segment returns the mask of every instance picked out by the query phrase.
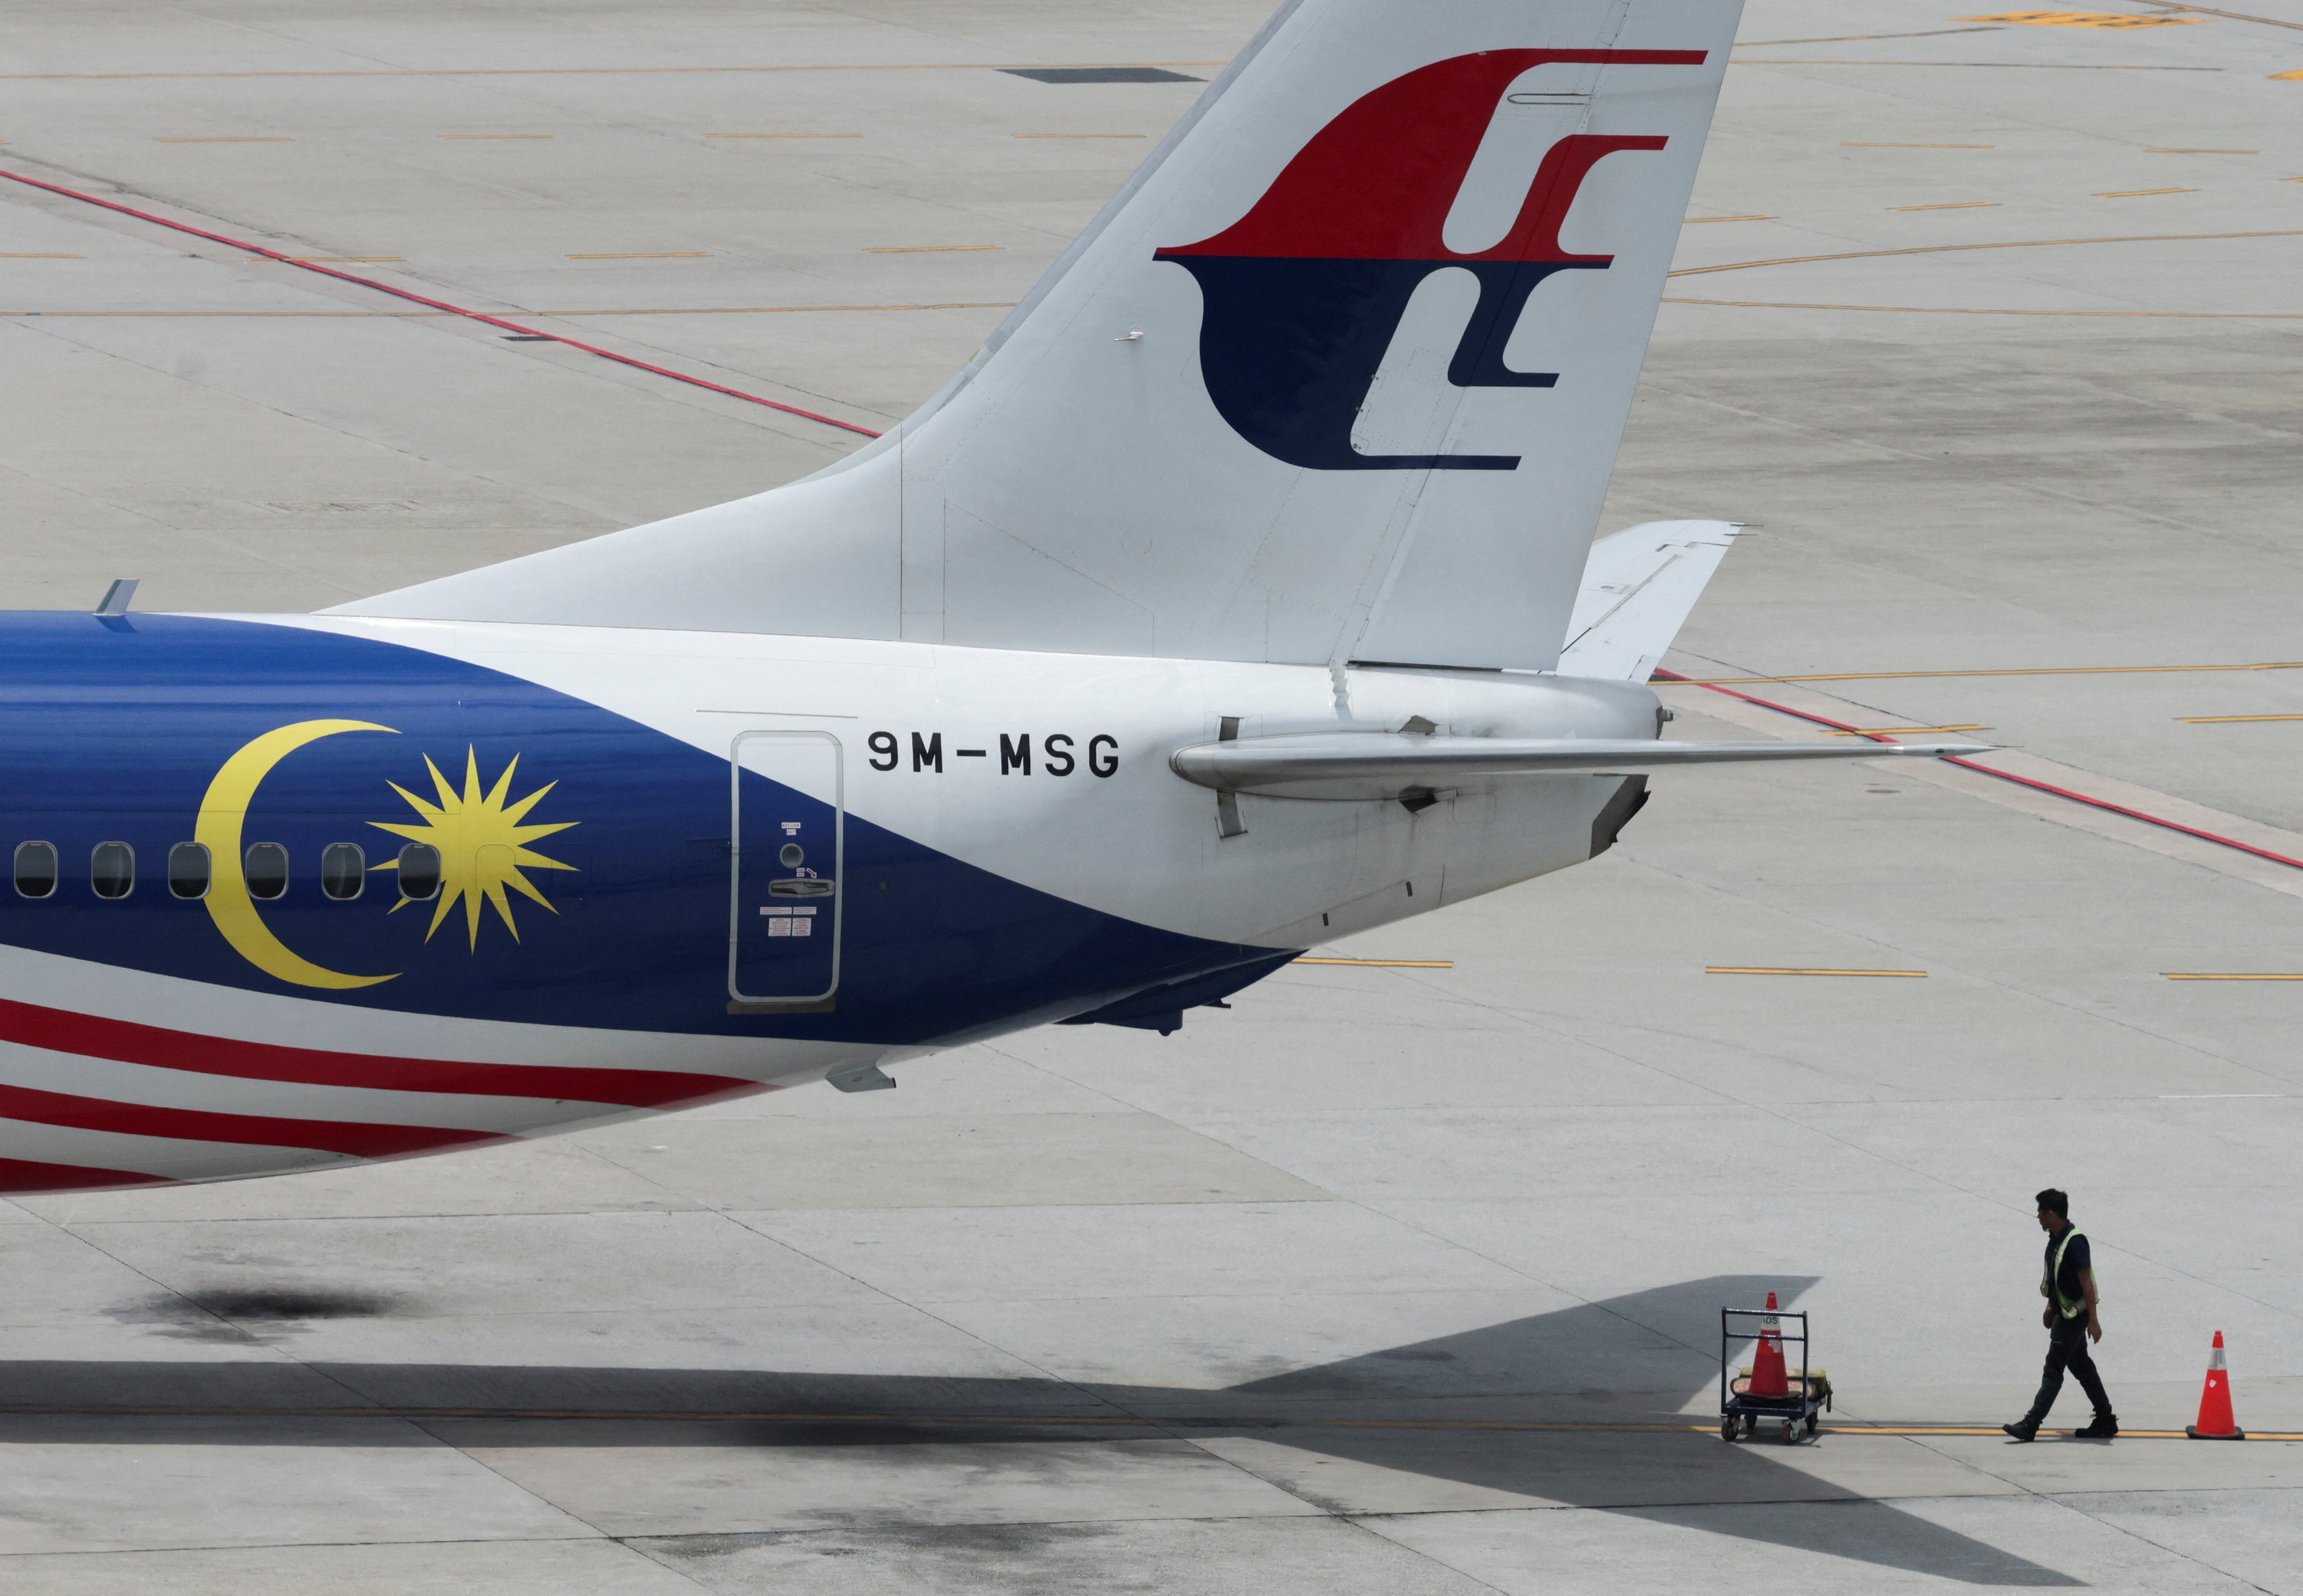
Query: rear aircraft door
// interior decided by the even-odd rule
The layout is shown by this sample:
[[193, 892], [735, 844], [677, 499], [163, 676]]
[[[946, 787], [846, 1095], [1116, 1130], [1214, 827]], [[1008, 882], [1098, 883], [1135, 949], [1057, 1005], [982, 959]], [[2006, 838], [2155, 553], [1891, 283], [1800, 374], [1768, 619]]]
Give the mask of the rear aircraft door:
[[803, 730], [741, 732], [732, 749], [730, 1009], [760, 1011], [828, 1009], [839, 983], [844, 835], [841, 743], [829, 733]]

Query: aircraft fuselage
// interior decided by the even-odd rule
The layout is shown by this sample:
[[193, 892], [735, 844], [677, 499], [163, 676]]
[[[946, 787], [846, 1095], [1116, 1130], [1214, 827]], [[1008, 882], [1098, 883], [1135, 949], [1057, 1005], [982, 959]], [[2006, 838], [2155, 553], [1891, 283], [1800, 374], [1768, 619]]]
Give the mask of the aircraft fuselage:
[[0, 897], [0, 1186], [21, 1190], [238, 1176], [442, 1149], [767, 1088], [1169, 992], [1185, 1007], [1261, 975], [1300, 949], [1582, 860], [1621, 777], [1561, 774], [1422, 806], [1246, 799], [1247, 834], [1219, 836], [1213, 797], [1167, 768], [1174, 749], [1216, 738], [1428, 722], [1470, 736], [1652, 736], [1656, 700], [1637, 685], [1485, 672], [1351, 670], [1342, 680], [1306, 667], [1033, 654], [869, 640], [341, 619], [21, 614], [0, 621], [0, 731], [14, 888]]

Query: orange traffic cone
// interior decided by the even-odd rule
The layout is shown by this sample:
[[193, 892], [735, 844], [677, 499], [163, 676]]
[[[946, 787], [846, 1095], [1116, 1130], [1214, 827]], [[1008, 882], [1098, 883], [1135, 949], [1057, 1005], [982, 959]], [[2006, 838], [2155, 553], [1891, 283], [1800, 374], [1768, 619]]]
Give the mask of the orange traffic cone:
[[1747, 1392], [1751, 1397], [1779, 1398], [1790, 1396], [1779, 1324], [1775, 1315], [1778, 1307], [1776, 1293], [1770, 1291], [1766, 1303], [1767, 1316], [1763, 1321]]
[[2223, 1335], [2219, 1330], [2214, 1335], [2197, 1423], [2186, 1430], [2191, 1439], [2246, 1439], [2235, 1423]]

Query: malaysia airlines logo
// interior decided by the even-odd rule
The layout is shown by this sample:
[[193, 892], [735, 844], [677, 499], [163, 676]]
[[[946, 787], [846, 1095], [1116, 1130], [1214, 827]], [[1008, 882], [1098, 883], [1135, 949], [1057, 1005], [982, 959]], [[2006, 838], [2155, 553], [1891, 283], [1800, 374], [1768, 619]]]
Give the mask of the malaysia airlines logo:
[[1505, 89], [1528, 69], [1545, 63], [1701, 65], [1705, 51], [1532, 50], [1497, 51], [1443, 60], [1396, 79], [1358, 99], [1308, 141], [1240, 222], [1205, 241], [1154, 252], [1192, 272], [1204, 300], [1200, 347], [1202, 377], [1216, 409], [1244, 440], [1279, 460], [1311, 469], [1514, 469], [1519, 455], [1362, 455], [1352, 447], [1353, 426], [1415, 289], [1436, 270], [1463, 268], [1478, 279], [1478, 300], [1447, 369], [1455, 387], [1553, 387], [1559, 374], [1511, 370], [1502, 354], [1535, 287], [1558, 271], [1607, 269], [1614, 256], [1568, 254], [1557, 233], [1586, 176], [1608, 154], [1664, 148], [1665, 137], [1568, 134], [1547, 150], [1506, 236], [1492, 248], [1465, 255], [1447, 249], [1442, 231]]

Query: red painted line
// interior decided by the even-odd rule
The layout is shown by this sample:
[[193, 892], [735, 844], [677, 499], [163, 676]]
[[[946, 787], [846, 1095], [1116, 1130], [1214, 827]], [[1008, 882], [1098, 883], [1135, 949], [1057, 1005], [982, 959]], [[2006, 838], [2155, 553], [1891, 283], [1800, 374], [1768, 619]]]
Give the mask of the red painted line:
[[303, 259], [287, 257], [282, 252], [177, 222], [110, 200], [1, 169], [0, 177], [236, 249], [244, 249], [271, 260], [353, 283], [408, 301], [536, 339], [552, 341], [603, 359], [675, 381], [869, 437], [882, 435], [868, 428], [655, 365], [554, 334], [548, 333]]
[[503, 1134], [459, 1129], [268, 1117], [159, 1107], [0, 1084], [0, 1119], [135, 1136], [316, 1150], [372, 1159], [401, 1157], [435, 1150], [509, 1140]]
[[[2233, 839], [2046, 782], [1983, 765], [1965, 756], [1944, 756], [1944, 762], [1986, 775], [2210, 842], [2301, 870], [2303, 861]], [[1850, 724], [1710, 683], [1692, 682], [1713, 691], [1813, 723], [1859, 735], [1875, 742], [1894, 745], [1892, 737], [1860, 730]], [[1678, 673], [1658, 668], [1650, 674], [1653, 680], [1690, 682]]]
[[2295, 868], [2303, 869], [2303, 861], [2232, 839], [2035, 780], [1979, 765], [1962, 756], [1947, 756], [1946, 762], [1977, 772], [2197, 838]]
[[165, 1178], [136, 1172], [0, 1158], [0, 1194], [13, 1195], [45, 1193], [174, 1184]]
[[0, 1042], [157, 1068], [242, 1078], [384, 1090], [504, 1096], [653, 1108], [688, 1106], [762, 1090], [755, 1082], [693, 1073], [427, 1060], [316, 1051], [210, 1036], [0, 1000]]

